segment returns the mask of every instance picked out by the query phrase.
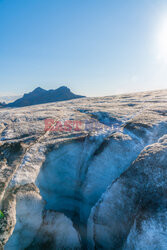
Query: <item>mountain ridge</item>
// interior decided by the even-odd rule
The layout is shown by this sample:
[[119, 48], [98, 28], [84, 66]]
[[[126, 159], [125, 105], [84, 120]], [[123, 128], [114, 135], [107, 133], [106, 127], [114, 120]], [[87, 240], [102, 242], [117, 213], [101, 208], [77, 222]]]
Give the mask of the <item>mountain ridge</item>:
[[32, 92], [26, 93], [22, 97], [18, 99], [13, 102], [6, 105], [8, 107], [23, 107], [28, 106], [41, 104], [53, 102], [71, 100], [71, 99], [82, 98], [86, 96], [78, 95], [74, 94], [69, 88], [65, 86], [62, 86], [58, 88], [54, 90], [55, 89], [46, 90], [40, 87], [35, 88]]

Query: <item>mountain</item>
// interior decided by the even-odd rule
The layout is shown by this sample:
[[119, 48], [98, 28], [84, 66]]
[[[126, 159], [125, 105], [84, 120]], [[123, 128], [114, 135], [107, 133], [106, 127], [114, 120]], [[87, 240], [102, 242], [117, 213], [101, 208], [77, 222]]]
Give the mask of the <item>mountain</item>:
[[33, 105], [48, 103], [53, 102], [62, 101], [79, 98], [83, 98], [84, 96], [73, 94], [70, 89], [65, 86], [62, 86], [55, 90], [48, 90], [48, 91], [39, 87], [27, 94], [24, 94], [22, 98], [20, 98], [15, 101], [11, 103], [7, 104], [7, 107], [21, 107]]

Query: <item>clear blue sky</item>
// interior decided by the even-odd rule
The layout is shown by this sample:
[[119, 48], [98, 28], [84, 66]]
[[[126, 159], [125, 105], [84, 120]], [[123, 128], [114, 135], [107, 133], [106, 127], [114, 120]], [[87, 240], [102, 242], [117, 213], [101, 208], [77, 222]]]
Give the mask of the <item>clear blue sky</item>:
[[167, 0], [69, 0], [0, 0], [0, 95], [13, 94], [18, 94], [31, 91], [35, 87], [40, 86], [47, 89], [56, 88], [62, 85], [68, 85], [74, 92], [90, 96], [99, 96], [132, 91], [167, 88]]

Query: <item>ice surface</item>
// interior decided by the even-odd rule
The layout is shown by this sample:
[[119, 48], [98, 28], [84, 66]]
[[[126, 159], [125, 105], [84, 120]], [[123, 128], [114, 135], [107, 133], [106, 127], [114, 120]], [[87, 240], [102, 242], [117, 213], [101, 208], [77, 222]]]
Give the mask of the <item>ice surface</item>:
[[[167, 105], [167, 90], [105, 97], [77, 99], [65, 102], [46, 104], [14, 109], [0, 109], [1, 122], [0, 127], [0, 208], [4, 214], [0, 226], [0, 245], [5, 246], [5, 249], [42, 249], [42, 247], [49, 249], [78, 249], [84, 247], [102, 249], [150, 249], [165, 249], [166, 243], [166, 169], [166, 163]], [[82, 125], [79, 131], [74, 130], [68, 131], [45, 131], [45, 122], [48, 118], [57, 121], [79, 121]]]
[[166, 166], [167, 148], [167, 140], [165, 136], [159, 140], [159, 142], [146, 147], [141, 153], [128, 170], [115, 182], [108, 189], [103, 195], [102, 197], [92, 210], [88, 224], [88, 235], [89, 243], [92, 249], [96, 246], [100, 245], [102, 248], [117, 249], [166, 249], [166, 232], [167, 228], [166, 223], [166, 217], [167, 213], [166, 208], [167, 202], [166, 195], [166, 178], [167, 170]]
[[44, 205], [44, 203], [40, 196], [33, 193], [29, 193], [28, 195], [19, 195], [19, 197], [17, 197], [16, 204], [16, 224], [13, 233], [11, 237], [5, 246], [5, 250], [19, 250], [24, 249], [30, 245], [34, 238], [41, 225], [42, 221], [42, 213]]

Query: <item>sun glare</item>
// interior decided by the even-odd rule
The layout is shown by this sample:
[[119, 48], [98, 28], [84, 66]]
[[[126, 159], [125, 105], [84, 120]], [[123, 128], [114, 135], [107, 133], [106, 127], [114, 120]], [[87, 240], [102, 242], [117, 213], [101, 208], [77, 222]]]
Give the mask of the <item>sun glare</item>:
[[156, 51], [157, 55], [156, 55], [159, 62], [167, 63], [167, 17], [167, 13], [162, 17], [161, 17], [160, 21], [157, 26], [156, 39]]

